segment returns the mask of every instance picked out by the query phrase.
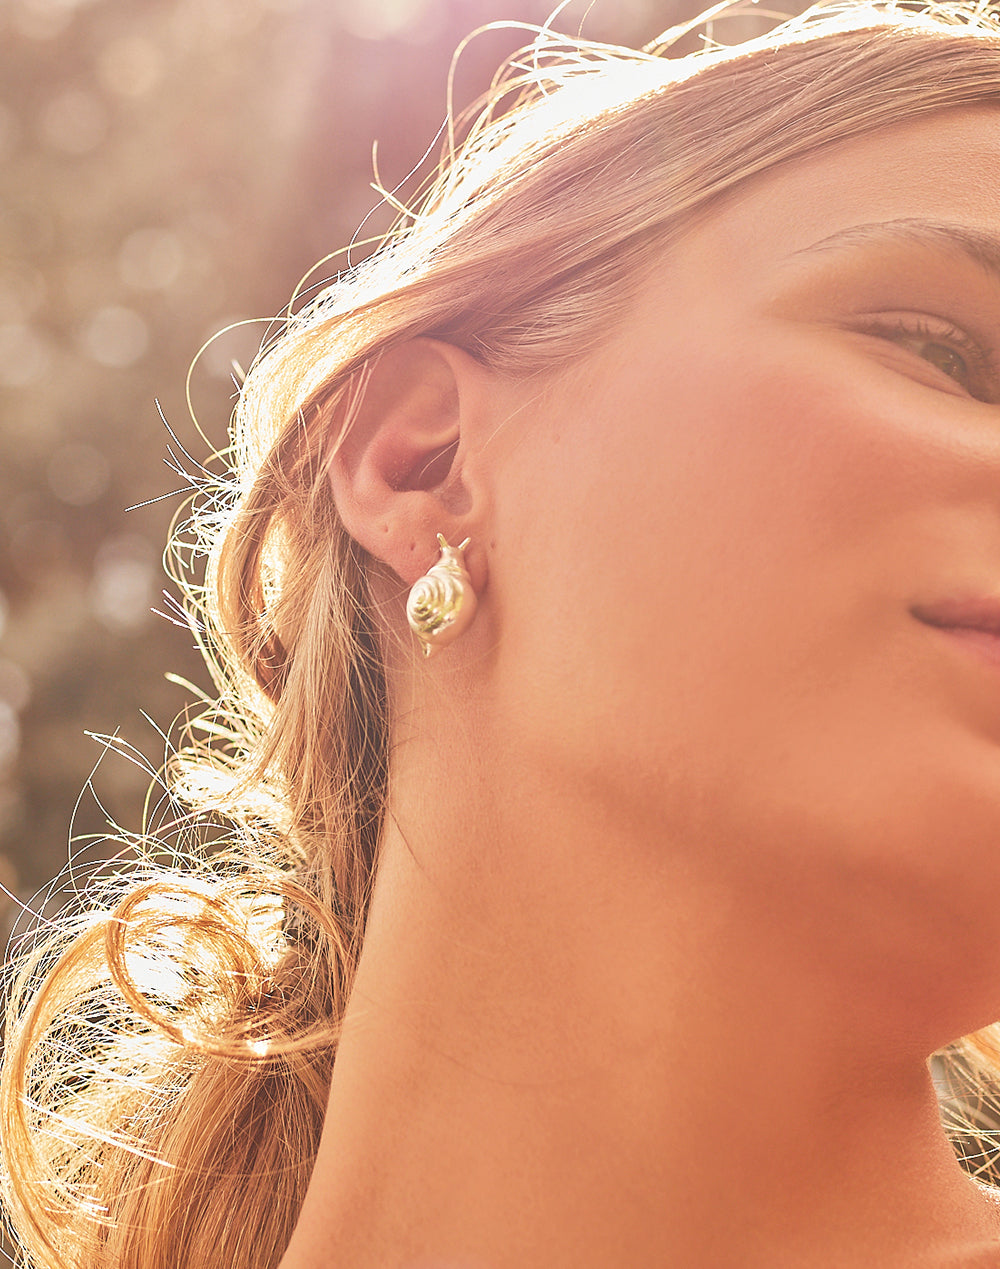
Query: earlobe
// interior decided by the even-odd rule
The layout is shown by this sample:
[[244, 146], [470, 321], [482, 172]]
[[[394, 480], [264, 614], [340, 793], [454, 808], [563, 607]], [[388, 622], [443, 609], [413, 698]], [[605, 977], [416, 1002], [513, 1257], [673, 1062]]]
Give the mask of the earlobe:
[[364, 387], [328, 460], [328, 473], [337, 507], [347, 531], [370, 553], [386, 562], [408, 585], [422, 575], [439, 533], [456, 542], [482, 529], [476, 518], [477, 501], [463, 458], [483, 400], [485, 370], [463, 350], [423, 336], [385, 351], [370, 367]]

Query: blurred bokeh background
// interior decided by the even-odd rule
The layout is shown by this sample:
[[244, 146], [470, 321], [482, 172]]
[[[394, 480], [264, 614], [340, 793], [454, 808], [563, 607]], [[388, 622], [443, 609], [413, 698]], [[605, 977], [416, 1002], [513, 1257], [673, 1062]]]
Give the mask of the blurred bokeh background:
[[[71, 832], [99, 855], [107, 818], [138, 829], [149, 776], [139, 766], [109, 754], [84, 790], [103, 747], [84, 733], [119, 734], [159, 766], [164, 748], [159, 733], [185, 704], [185, 692], [165, 680], [166, 670], [207, 685], [189, 635], [150, 611], [164, 608], [161, 551], [177, 498], [158, 499], [181, 483], [164, 464], [168, 436], [156, 408], [198, 458], [208, 449], [190, 421], [184, 392], [187, 371], [204, 340], [232, 322], [276, 315], [315, 262], [346, 243], [374, 207], [366, 233], [389, 223], [371, 187], [374, 139], [382, 181], [395, 185], [432, 142], [444, 116], [446, 70], [459, 39], [485, 22], [544, 22], [554, 0], [0, 0], [0, 883], [26, 901], [67, 862]], [[641, 45], [695, 7], [678, 0], [600, 0], [568, 5], [557, 28], [604, 40]], [[193, 407], [212, 444], [223, 445], [233, 398], [232, 361], [248, 365], [265, 329], [263, 324], [241, 327], [211, 345], [192, 374]], [[458, 67], [457, 102], [466, 104], [486, 86], [499, 60], [528, 38], [509, 29], [477, 37]], [[9, 929], [16, 906], [0, 894], [0, 924]]]

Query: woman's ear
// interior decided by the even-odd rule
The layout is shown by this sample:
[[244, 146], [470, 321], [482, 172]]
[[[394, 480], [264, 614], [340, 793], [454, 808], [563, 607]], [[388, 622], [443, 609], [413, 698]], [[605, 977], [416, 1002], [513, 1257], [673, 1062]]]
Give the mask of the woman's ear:
[[329, 460], [328, 471], [337, 508], [348, 533], [370, 553], [388, 564], [405, 583], [413, 583], [437, 557], [436, 534], [440, 532], [453, 544], [482, 532], [482, 499], [467, 462], [471, 437], [477, 433], [485, 405], [487, 371], [463, 350], [432, 338], [420, 337], [385, 351], [372, 365]]

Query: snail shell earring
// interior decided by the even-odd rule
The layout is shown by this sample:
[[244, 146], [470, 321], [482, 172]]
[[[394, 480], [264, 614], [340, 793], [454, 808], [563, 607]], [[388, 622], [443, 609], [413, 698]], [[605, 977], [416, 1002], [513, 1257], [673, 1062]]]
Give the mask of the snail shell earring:
[[440, 548], [440, 558], [411, 588], [407, 603], [407, 618], [410, 626], [421, 642], [425, 656], [430, 656], [459, 637], [472, 621], [477, 606], [477, 597], [464, 563], [463, 553], [470, 543], [470, 537], [456, 547], [451, 547], [439, 532], [437, 538]]

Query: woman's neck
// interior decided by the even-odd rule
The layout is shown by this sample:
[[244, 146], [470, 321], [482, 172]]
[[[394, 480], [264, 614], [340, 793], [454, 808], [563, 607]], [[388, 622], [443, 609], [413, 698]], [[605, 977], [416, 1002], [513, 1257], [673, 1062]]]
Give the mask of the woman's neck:
[[360, 966], [338, 1054], [323, 1140], [302, 1217], [282, 1269], [647, 1269], [664, 1266], [930, 1269], [1000, 1263], [997, 1209], [961, 1171], [940, 1129], [935, 1095], [922, 1054], [859, 984], [817, 953], [792, 955], [796, 916], [768, 921], [753, 903], [703, 882], [679, 854], [661, 850], [655, 868], [623, 866], [628, 844], [591, 816], [558, 827], [538, 805], [518, 819], [534, 828], [519, 840], [495, 809], [476, 820], [492, 832], [473, 834], [443, 800], [437, 803], [434, 833], [389, 825]]

